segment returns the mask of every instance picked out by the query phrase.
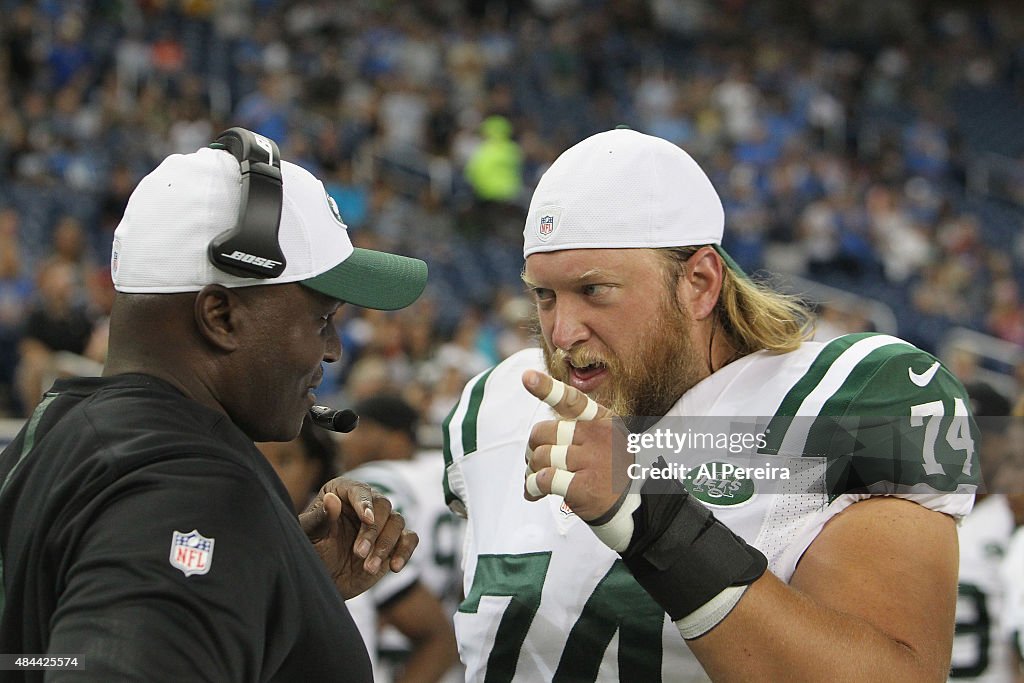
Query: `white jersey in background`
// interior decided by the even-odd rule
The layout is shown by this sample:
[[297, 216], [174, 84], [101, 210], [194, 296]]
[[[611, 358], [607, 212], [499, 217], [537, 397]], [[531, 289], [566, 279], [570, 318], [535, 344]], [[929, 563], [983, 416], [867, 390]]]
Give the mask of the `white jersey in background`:
[[1006, 591], [1003, 614], [1003, 631], [1010, 639], [1011, 647], [1017, 660], [1019, 668], [1024, 672], [1024, 527], [1018, 527], [1012, 535], [1008, 548], [1003, 568]]
[[[452, 506], [468, 514], [465, 566], [465, 597], [455, 618], [460, 651], [469, 681], [671, 681], [706, 680], [705, 674], [660, 607], [637, 584], [622, 563], [556, 495], [531, 503], [522, 497], [527, 441], [533, 423], [554, 418], [550, 409], [523, 389], [520, 378], [525, 369], [545, 369], [539, 349], [518, 353], [470, 381], [445, 424], [446, 496]], [[729, 364], [688, 391], [669, 412], [669, 418], [760, 416], [767, 442], [757, 455], [758, 461], [791, 468], [798, 475], [773, 493], [759, 492], [759, 484], [699, 477], [684, 483], [728, 527], [767, 555], [771, 572], [788, 582], [800, 557], [832, 515], [873, 494], [898, 495], [959, 518], [971, 510], [976, 472], [973, 438], [976, 433], [962, 386], [931, 356], [898, 339], [881, 335], [849, 335], [825, 344], [809, 342], [789, 354], [756, 353]], [[870, 430], [852, 437], [829, 420], [836, 416], [875, 416], [874, 422], [890, 425], [893, 411], [912, 427], [894, 447], [892, 429]], [[820, 420], [793, 420], [792, 416], [809, 416]]]
[[[955, 635], [953, 645], [950, 681], [974, 681], [980, 683], [1005, 683], [1013, 681], [1011, 665], [1010, 638], [1004, 629], [1002, 617], [1006, 590], [1002, 570], [1008, 544], [1014, 528], [1012, 513], [1003, 495], [991, 494], [980, 500], [964, 519], [958, 531], [960, 559]], [[1024, 580], [1024, 574], [1018, 579]]]
[[[420, 583], [438, 598], [450, 618], [454, 614], [462, 595], [462, 546], [464, 541], [465, 521], [451, 512], [438, 485], [444, 475], [444, 459], [440, 450], [421, 451], [411, 460], [377, 460], [368, 462], [346, 473], [347, 477], [367, 483], [390, 499], [394, 508], [402, 514], [408, 528], [417, 533], [420, 540], [408, 566], [416, 573]], [[377, 656], [377, 681], [390, 680], [390, 663], [401, 663], [409, 648], [407, 639], [392, 626], [375, 635], [374, 643]], [[375, 595], [375, 587], [369, 590], [377, 604], [385, 604], [395, 595]], [[456, 670], [444, 678], [445, 683], [461, 679], [461, 671]], [[357, 626], [363, 626], [357, 618]]]

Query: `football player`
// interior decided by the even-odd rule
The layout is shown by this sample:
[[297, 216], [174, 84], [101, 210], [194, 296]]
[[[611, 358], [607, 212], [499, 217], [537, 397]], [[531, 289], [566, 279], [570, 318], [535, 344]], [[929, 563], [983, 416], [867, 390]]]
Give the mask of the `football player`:
[[470, 381], [445, 424], [446, 493], [452, 506], [468, 515], [464, 599], [455, 621], [469, 681], [704, 680], [944, 680], [948, 672], [956, 601], [957, 563], [956, 520], [971, 510], [976, 482], [976, 431], [963, 387], [936, 359], [895, 336], [868, 334], [844, 336], [825, 343], [805, 342], [811, 318], [798, 304], [749, 279], [721, 248], [725, 214], [708, 177], [685, 152], [665, 140], [618, 128], [589, 138], [563, 153], [543, 176], [532, 199], [524, 233], [525, 281], [535, 297], [542, 348], [520, 352]]

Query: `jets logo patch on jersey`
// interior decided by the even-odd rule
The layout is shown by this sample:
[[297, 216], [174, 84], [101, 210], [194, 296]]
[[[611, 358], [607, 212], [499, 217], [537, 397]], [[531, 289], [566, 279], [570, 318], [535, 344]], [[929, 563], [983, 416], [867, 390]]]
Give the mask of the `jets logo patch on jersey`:
[[185, 576], [207, 574], [211, 568], [215, 539], [204, 536], [195, 529], [186, 533], [173, 531], [169, 560], [171, 566], [183, 572]]
[[737, 506], [749, 502], [754, 495], [756, 489], [753, 478], [745, 478], [731, 471], [732, 465], [722, 461], [712, 461], [701, 465], [688, 473], [683, 482], [686, 489], [696, 498], [706, 504], [714, 506]]

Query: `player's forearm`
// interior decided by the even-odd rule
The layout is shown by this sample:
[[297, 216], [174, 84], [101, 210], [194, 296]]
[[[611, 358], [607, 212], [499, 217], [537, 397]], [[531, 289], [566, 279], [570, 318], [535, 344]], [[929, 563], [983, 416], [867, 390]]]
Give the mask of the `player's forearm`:
[[433, 683], [439, 680], [444, 674], [458, 659], [457, 645], [451, 631], [438, 631], [417, 644], [406, 663], [401, 676], [397, 677], [395, 683]]
[[[770, 574], [766, 573], [752, 585], [727, 618], [705, 635], [687, 643], [714, 682], [762, 680], [771, 681], [863, 681], [867, 680], [946, 681], [948, 672], [950, 647], [937, 646], [924, 653], [886, 634], [862, 619], [822, 605]], [[948, 641], [951, 645], [952, 624], [950, 620]]]

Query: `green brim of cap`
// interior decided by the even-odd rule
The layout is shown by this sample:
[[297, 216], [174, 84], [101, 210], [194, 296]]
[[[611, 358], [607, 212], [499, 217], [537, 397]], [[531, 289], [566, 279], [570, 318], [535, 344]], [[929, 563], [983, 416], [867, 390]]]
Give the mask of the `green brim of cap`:
[[734, 272], [737, 275], [745, 279], [749, 279], [749, 277], [734, 259], [722, 248], [720, 244], [712, 244], [714, 248], [728, 268]]
[[305, 286], [332, 297], [362, 307], [381, 310], [396, 310], [410, 305], [423, 293], [427, 278], [427, 264], [421, 260], [384, 252], [355, 248], [352, 254], [345, 261], [324, 273], [301, 282]]

